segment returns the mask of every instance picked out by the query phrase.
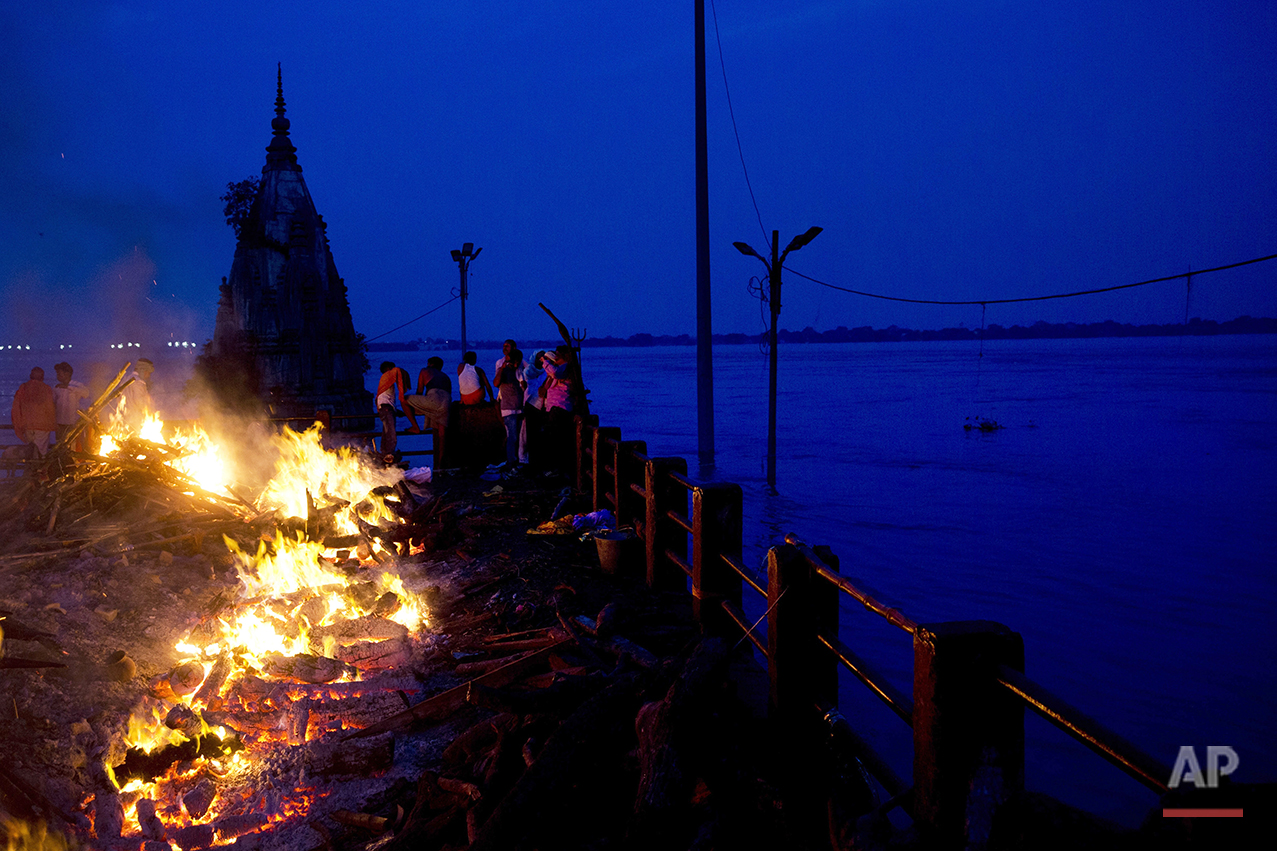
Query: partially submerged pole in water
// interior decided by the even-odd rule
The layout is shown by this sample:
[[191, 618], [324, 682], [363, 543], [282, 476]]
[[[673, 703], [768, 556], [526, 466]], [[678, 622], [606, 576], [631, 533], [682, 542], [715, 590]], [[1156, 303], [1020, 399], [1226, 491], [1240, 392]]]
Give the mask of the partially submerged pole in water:
[[767, 483], [769, 491], [776, 492], [775, 470], [776, 466], [776, 422], [778, 359], [778, 346], [777, 327], [781, 304], [780, 295], [782, 266], [787, 254], [804, 246], [824, 229], [814, 226], [790, 241], [783, 253], [779, 253], [777, 229], [772, 231], [771, 259], [770, 263], [744, 242], [732, 243], [741, 254], [758, 258], [768, 270], [769, 283], [768, 300], [770, 305], [768, 422]]

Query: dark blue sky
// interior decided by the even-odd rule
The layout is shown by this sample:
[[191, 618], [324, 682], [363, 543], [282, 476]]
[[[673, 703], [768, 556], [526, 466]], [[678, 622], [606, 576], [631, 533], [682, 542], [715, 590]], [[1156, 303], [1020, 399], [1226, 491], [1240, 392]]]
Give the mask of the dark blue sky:
[[[447, 300], [458, 279], [448, 251], [470, 240], [485, 250], [471, 268], [470, 338], [553, 336], [538, 300], [592, 336], [695, 332], [692, 2], [629, 4], [588, 2], [346, 3], [44, 2], [0, 6], [0, 338], [27, 343], [103, 329], [123, 338], [159, 334], [202, 341], [210, 337], [219, 281], [229, 272], [235, 243], [217, 200], [227, 182], [260, 172], [270, 132], [278, 60], [300, 163], [349, 291], [356, 327], [371, 338]], [[718, 0], [716, 8], [737, 127], [764, 226], [787, 239], [814, 224], [826, 230], [790, 264], [811, 277], [856, 289], [924, 299], [1008, 298], [1115, 285], [1277, 253], [1277, 5], [1270, 2], [911, 2], [907, 0], [772, 3]], [[708, 46], [712, 264], [715, 331], [758, 331], [764, 326], [746, 284], [762, 267], [730, 247], [734, 240], [766, 244], [741, 171], [710, 17]], [[788, 276], [783, 327], [979, 325], [979, 307], [917, 307], [850, 296]], [[1103, 297], [989, 308], [987, 322], [1086, 321], [1174, 322], [1185, 315], [1185, 287], [1175, 282]], [[1216, 319], [1277, 314], [1277, 261], [1195, 279], [1190, 314]], [[461, 323], [456, 303], [390, 337], [457, 335]]]

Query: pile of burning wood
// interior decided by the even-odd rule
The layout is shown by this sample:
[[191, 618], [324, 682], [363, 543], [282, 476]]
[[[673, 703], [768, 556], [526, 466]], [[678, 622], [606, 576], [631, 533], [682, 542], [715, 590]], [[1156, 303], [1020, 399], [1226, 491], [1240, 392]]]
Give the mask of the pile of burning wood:
[[[275, 473], [247, 498], [220, 463], [218, 447], [199, 429], [175, 432], [152, 416], [134, 431], [115, 418], [92, 454], [68, 449], [124, 389], [123, 370], [76, 429], [8, 499], [0, 529], [7, 569], [79, 555], [129, 560], [153, 549], [172, 562], [171, 550], [182, 543], [198, 551], [207, 535], [225, 540], [240, 586], [177, 643], [178, 665], [152, 680], [128, 727], [104, 753], [95, 773], [88, 822], [71, 821], [98, 842], [125, 842], [131, 836], [196, 848], [256, 830], [305, 810], [306, 792], [261, 797], [258, 778], [279, 744], [298, 746], [361, 727], [401, 707], [420, 687], [414, 677], [397, 675], [429, 641], [426, 601], [404, 585], [396, 563], [445, 541], [450, 523], [440, 499], [410, 490], [398, 470], [387, 470], [349, 450], [327, 451], [318, 430], [274, 435]], [[350, 766], [350, 755], [368, 748], [312, 749], [288, 758], [313, 774]], [[112, 678], [129, 682], [138, 668], [123, 652], [107, 661]], [[19, 627], [8, 620], [10, 639], [53, 638], [53, 634]], [[9, 657], [3, 667], [54, 667], [62, 663]]]
[[[496, 496], [491, 514], [473, 513], [459, 522], [457, 506], [352, 453], [327, 451], [317, 431], [272, 438], [278, 460], [268, 482], [235, 486], [207, 435], [145, 429], [111, 431], [98, 453], [58, 453], [11, 498], [5, 517], [9, 566], [83, 554], [124, 566], [154, 550], [160, 565], [173, 549], [222, 540], [238, 581], [183, 632], [162, 672], [133, 680], [138, 667], [123, 651], [107, 659], [108, 675], [139, 690], [128, 726], [106, 737], [90, 723], [71, 724], [71, 746], [86, 752], [89, 787], [74, 811], [61, 810], [0, 764], [0, 804], [8, 791], [44, 813], [55, 813], [93, 848], [139, 849], [373, 847], [455, 848], [580, 847], [598, 841], [687, 846], [697, 834], [727, 836], [725, 801], [747, 798], [758, 813], [775, 801], [735, 764], [724, 718], [726, 649], [718, 640], [700, 641], [687, 619], [662, 606], [597, 605], [591, 618], [557, 564], [538, 574], [500, 554], [488, 557], [497, 575], [456, 582], [453, 594], [440, 592], [430, 559], [463, 534], [475, 536], [454, 555], [473, 572], [475, 541], [495, 537], [495, 516], [513, 497]], [[122, 386], [119, 377], [91, 414], [96, 415]], [[737, 808], [734, 831], [751, 823]]]

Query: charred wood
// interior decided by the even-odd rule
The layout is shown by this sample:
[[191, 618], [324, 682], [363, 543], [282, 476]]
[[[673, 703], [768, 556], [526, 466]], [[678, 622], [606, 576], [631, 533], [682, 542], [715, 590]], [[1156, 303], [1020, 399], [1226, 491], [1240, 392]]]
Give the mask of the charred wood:
[[365, 775], [387, 768], [393, 763], [394, 749], [394, 738], [392, 734], [387, 733], [359, 740], [317, 744], [311, 747], [308, 757], [310, 769], [317, 774], [350, 774]]

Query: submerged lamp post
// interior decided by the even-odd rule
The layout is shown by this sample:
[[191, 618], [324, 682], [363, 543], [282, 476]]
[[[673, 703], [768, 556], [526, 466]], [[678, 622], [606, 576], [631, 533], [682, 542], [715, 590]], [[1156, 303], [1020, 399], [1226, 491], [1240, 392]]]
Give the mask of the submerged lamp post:
[[463, 357], [467, 349], [465, 307], [467, 296], [467, 275], [469, 263], [482, 252], [482, 248], [475, 249], [474, 244], [467, 242], [460, 250], [455, 249], [451, 251], [451, 258], [458, 263], [460, 271], [460, 286], [459, 297], [461, 301], [461, 350]]
[[793, 238], [783, 252], [778, 253], [779, 232], [773, 229], [770, 262], [745, 243], [737, 242], [732, 243], [743, 255], [757, 257], [768, 270], [770, 315], [769, 350], [768, 439], [766, 475], [768, 488], [775, 492], [777, 379], [778, 360], [777, 351], [777, 324], [780, 311], [781, 271], [786, 256], [792, 251], [802, 248], [821, 232], [822, 228], [813, 226], [804, 233]]

